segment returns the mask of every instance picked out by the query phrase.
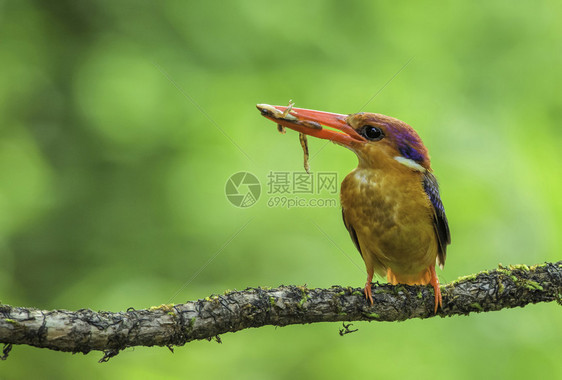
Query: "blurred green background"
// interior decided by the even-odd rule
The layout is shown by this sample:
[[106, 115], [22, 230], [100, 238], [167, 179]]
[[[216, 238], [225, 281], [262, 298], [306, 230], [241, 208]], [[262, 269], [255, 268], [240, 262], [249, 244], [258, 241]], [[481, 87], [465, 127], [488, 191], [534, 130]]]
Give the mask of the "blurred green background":
[[[268, 207], [267, 173], [302, 171], [302, 153], [295, 132], [283, 136], [255, 110], [255, 103], [285, 104], [292, 98], [298, 107], [343, 113], [357, 112], [413, 56], [411, 63], [364, 109], [400, 118], [418, 130], [432, 156], [432, 165], [439, 179], [453, 237], [446, 268], [438, 273], [442, 282], [502, 264], [532, 264], [561, 259], [562, 195], [561, 160], [562, 5], [559, 1], [511, 2], [392, 2], [292, 1], [275, 2], [101, 1], [1, 1], [0, 9], [0, 300], [11, 305], [69, 309], [122, 310], [197, 299], [229, 289], [287, 284], [327, 287], [334, 284], [364, 286], [363, 264], [342, 224], [339, 207], [290, 208]], [[562, 309], [554, 303], [466, 317], [387, 323], [354, 323], [359, 332], [340, 338], [337, 324], [261, 328], [222, 336], [223, 344], [196, 341], [171, 353], [165, 348], [137, 348], [124, 351], [105, 365], [96, 363], [102, 354], [74, 355], [18, 346], [0, 366], [0, 378], [193, 378], [272, 379], [385, 377], [444, 379], [562, 377]], [[357, 163], [350, 151], [319, 141], [310, 141], [312, 171], [338, 172], [339, 182]], [[223, 193], [228, 176], [240, 171], [252, 172], [263, 184], [261, 200], [250, 208], [235, 208]]]

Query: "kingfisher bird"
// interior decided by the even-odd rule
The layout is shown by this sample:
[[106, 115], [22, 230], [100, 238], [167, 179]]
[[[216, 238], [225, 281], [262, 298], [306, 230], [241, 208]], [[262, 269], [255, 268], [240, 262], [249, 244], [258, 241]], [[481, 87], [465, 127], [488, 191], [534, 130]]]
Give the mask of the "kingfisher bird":
[[366, 299], [373, 303], [371, 285], [375, 273], [386, 278], [390, 284], [424, 285], [432, 284], [435, 296], [435, 314], [443, 302], [435, 267], [436, 263], [442, 270], [445, 263], [447, 246], [451, 243], [450, 232], [437, 181], [431, 169], [428, 151], [415, 130], [403, 121], [382, 114], [363, 112], [348, 115], [258, 103], [257, 107], [261, 114], [279, 125], [313, 137], [329, 140], [354, 152], [358, 159], [358, 165], [342, 182], [340, 192], [343, 220], [353, 242], [365, 263], [367, 276], [364, 292]]

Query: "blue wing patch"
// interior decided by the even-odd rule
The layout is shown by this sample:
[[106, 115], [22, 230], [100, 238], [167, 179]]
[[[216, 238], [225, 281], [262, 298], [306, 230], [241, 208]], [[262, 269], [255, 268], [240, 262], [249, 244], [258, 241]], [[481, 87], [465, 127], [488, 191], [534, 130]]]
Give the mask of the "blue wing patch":
[[434, 227], [439, 243], [438, 262], [440, 266], [444, 266], [445, 262], [447, 245], [451, 244], [450, 232], [448, 223], [444, 208], [440, 196], [438, 183], [434, 175], [427, 171], [424, 175], [423, 182], [424, 190], [433, 205], [434, 213], [433, 219]]

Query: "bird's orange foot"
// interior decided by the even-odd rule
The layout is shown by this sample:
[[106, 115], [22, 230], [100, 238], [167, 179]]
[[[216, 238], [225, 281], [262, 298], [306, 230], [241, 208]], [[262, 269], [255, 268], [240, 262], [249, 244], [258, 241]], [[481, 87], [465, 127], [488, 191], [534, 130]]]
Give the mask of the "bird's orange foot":
[[369, 300], [370, 300], [371, 305], [375, 304], [374, 303], [372, 296], [371, 286], [371, 282], [370, 281], [365, 284], [364, 293], [365, 291], [365, 298]]
[[439, 281], [436, 274], [434, 265], [430, 267], [431, 277], [430, 284], [432, 285], [434, 289], [435, 299], [435, 304], [434, 313], [436, 314], [439, 307], [442, 307], [442, 296], [440, 290], [440, 286]]

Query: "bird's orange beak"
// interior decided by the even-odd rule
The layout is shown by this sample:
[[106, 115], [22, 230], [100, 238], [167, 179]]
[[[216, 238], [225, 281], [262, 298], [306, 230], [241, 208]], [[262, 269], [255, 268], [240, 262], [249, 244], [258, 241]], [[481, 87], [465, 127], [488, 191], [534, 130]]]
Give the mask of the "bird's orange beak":
[[[266, 104], [258, 104], [257, 107], [263, 116], [273, 121], [278, 124], [304, 134], [315, 137], [332, 141], [350, 148], [358, 143], [367, 141], [353, 129], [346, 121], [347, 115], [312, 110], [297, 108], [291, 108], [283, 106], [273, 106]], [[334, 129], [328, 129], [324, 127], [329, 127]]]

